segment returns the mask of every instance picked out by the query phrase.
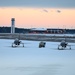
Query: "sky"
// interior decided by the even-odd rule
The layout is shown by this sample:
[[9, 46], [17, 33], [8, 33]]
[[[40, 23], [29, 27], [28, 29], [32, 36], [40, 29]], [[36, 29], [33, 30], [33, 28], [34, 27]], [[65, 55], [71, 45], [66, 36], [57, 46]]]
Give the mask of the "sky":
[[15, 26], [19, 28], [21, 27], [22, 28], [75, 28], [75, 0], [64, 0], [66, 1], [62, 0], [0, 0], [0, 26], [9, 26], [7, 27], [11, 26], [11, 18], [15, 18]]

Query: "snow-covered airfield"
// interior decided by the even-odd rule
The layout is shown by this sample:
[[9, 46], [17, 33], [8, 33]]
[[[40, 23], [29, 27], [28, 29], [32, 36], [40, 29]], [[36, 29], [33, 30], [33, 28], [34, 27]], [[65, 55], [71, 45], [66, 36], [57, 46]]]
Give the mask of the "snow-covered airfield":
[[25, 47], [21, 47], [20, 45], [20, 47], [12, 48], [11, 45], [14, 40], [6, 39], [0, 39], [0, 75], [75, 75], [75, 43], [68, 43], [70, 44], [72, 49], [70, 51], [68, 48], [64, 50], [58, 50], [57, 48], [60, 43], [61, 42], [51, 42], [46, 41], [46, 47], [44, 48], [39, 48], [38, 46], [40, 41], [32, 41], [22, 40], [23, 44], [24, 42]]

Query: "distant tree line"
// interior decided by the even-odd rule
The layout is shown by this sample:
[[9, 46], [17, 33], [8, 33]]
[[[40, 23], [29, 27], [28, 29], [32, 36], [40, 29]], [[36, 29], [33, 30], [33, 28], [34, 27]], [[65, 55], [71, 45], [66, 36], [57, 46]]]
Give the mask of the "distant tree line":
[[[31, 33], [32, 32], [31, 29], [26, 29], [28, 28], [24, 29], [26, 28], [17, 28], [16, 26], [15, 31], [15, 33]], [[49, 33], [49, 30], [65, 30], [65, 32], [63, 33], [68, 34], [75, 34], [75, 29], [53, 29], [49, 28], [51, 29], [48, 28], [47, 30]], [[11, 33], [11, 27], [0, 27], [0, 33]], [[41, 33], [41, 31], [37, 31], [40, 33]]]
[[[11, 33], [11, 27], [0, 27], [0, 33]], [[28, 33], [30, 29], [19, 28], [15, 28], [15, 33]]]

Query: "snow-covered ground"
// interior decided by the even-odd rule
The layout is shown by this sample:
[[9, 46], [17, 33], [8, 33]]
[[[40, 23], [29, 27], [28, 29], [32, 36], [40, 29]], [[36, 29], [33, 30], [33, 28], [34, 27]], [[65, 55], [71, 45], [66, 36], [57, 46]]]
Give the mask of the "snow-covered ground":
[[23, 41], [25, 46], [24, 48], [20, 46], [21, 47], [12, 48], [11, 45], [14, 40], [8, 40], [0, 39], [0, 75], [75, 75], [75, 43], [68, 43], [73, 46], [70, 47], [73, 49], [69, 50], [70, 49], [62, 50], [58, 50], [57, 48], [60, 43], [58, 42], [48, 42], [47, 40], [46, 44], [46, 47], [44, 48], [39, 48], [38, 46], [40, 41], [30, 41], [22, 40], [22, 43]]

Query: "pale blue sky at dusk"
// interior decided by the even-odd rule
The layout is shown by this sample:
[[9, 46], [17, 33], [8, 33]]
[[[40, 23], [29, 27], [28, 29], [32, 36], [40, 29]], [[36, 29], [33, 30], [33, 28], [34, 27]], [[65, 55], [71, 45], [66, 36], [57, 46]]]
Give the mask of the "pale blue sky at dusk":
[[19, 7], [17, 6], [22, 7], [48, 7], [46, 8], [50, 7], [55, 8], [55, 7], [59, 8], [57, 7], [62, 8], [75, 8], [75, 0], [0, 0], [0, 7], [7, 7], [11, 6], [12, 8], [12, 6], [17, 7], [15, 6]]

